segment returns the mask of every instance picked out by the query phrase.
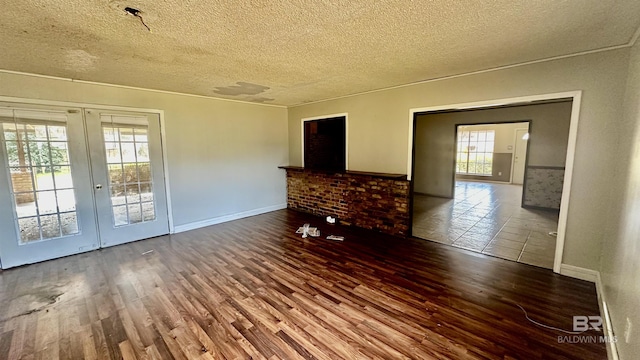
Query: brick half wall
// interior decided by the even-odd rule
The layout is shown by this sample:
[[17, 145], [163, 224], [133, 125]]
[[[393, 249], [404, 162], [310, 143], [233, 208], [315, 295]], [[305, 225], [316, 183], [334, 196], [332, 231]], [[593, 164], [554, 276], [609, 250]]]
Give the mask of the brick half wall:
[[287, 202], [288, 208], [321, 216], [335, 216], [344, 224], [370, 229], [397, 236], [407, 236], [409, 229], [410, 215], [409, 211], [410, 183], [407, 179], [389, 178], [381, 175], [348, 172], [344, 173], [336, 173], [303, 169], [296, 169], [286, 168], [287, 174]]

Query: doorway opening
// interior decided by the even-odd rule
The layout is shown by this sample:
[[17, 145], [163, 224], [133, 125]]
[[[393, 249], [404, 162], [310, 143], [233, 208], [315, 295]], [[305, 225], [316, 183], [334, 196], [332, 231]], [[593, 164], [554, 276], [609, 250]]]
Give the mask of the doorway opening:
[[572, 99], [560, 99], [459, 110], [447, 110], [414, 113], [412, 155], [412, 235], [421, 238], [510, 260], [550, 269], [555, 268], [556, 255], [559, 245], [557, 238], [560, 228], [560, 212], [573, 107]]

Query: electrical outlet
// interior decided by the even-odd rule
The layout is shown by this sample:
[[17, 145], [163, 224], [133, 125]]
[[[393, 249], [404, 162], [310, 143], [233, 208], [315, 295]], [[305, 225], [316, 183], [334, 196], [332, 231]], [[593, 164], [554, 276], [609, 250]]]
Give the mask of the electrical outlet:
[[631, 320], [628, 318], [626, 318], [626, 325], [624, 333], [625, 343], [629, 343], [631, 338], [632, 326]]
[[498, 172], [498, 176], [502, 176], [502, 172]]

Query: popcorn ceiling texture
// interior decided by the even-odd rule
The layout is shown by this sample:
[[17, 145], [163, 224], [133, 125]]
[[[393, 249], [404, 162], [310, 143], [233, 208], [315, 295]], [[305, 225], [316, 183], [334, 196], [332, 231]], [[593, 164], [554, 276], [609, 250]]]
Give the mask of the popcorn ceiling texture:
[[[274, 104], [292, 105], [435, 78], [628, 43], [640, 24], [640, 1], [562, 1], [550, 0], [528, 1], [497, 0], [483, 1], [414, 1], [402, 0], [360, 1], [343, 0], [329, 1], [305, 0], [286, 2], [259, 0], [218, 1], [84, 0], [6, 0], [0, 13], [0, 69], [123, 85]], [[138, 19], [122, 10], [127, 6], [137, 8], [153, 32], [147, 31]]]

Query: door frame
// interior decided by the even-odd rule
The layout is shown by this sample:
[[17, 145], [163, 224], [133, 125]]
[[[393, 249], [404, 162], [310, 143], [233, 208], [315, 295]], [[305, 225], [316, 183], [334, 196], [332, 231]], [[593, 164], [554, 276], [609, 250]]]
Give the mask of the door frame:
[[[514, 130], [514, 145], [512, 163], [512, 168], [510, 178], [510, 183], [513, 184], [513, 180], [515, 172], [515, 158], [518, 147], [517, 145], [518, 137], [518, 130], [526, 130], [530, 135], [531, 131], [531, 123], [529, 123], [529, 129], [522, 128], [518, 128]], [[529, 143], [527, 140], [527, 144], [525, 148], [525, 168], [523, 174], [523, 188], [524, 186], [524, 178], [526, 178], [526, 170], [528, 161], [529, 149]]]
[[28, 105], [49, 106], [74, 107], [83, 109], [88, 108], [98, 110], [118, 111], [157, 114], [160, 119], [161, 147], [162, 151], [162, 159], [164, 170], [165, 193], [167, 201], [167, 212], [169, 227], [169, 234], [175, 233], [172, 208], [172, 203], [170, 191], [169, 172], [167, 150], [165, 117], [164, 110], [156, 109], [140, 108], [123, 106], [105, 105], [87, 103], [50, 100], [35, 99], [15, 97], [0, 96], [0, 102], [16, 103]]
[[[508, 98], [494, 99], [471, 102], [414, 108], [409, 108], [408, 138], [407, 179], [411, 181], [415, 154], [414, 143], [416, 119], [417, 115], [424, 113], [459, 110], [482, 109], [494, 107], [563, 99], [572, 99], [572, 105], [565, 169], [558, 225], [558, 231], [553, 269], [554, 273], [560, 273], [564, 248], [570, 196], [576, 148], [578, 126], [580, 114], [582, 90]], [[411, 191], [410, 211], [413, 212], [413, 185]]]

